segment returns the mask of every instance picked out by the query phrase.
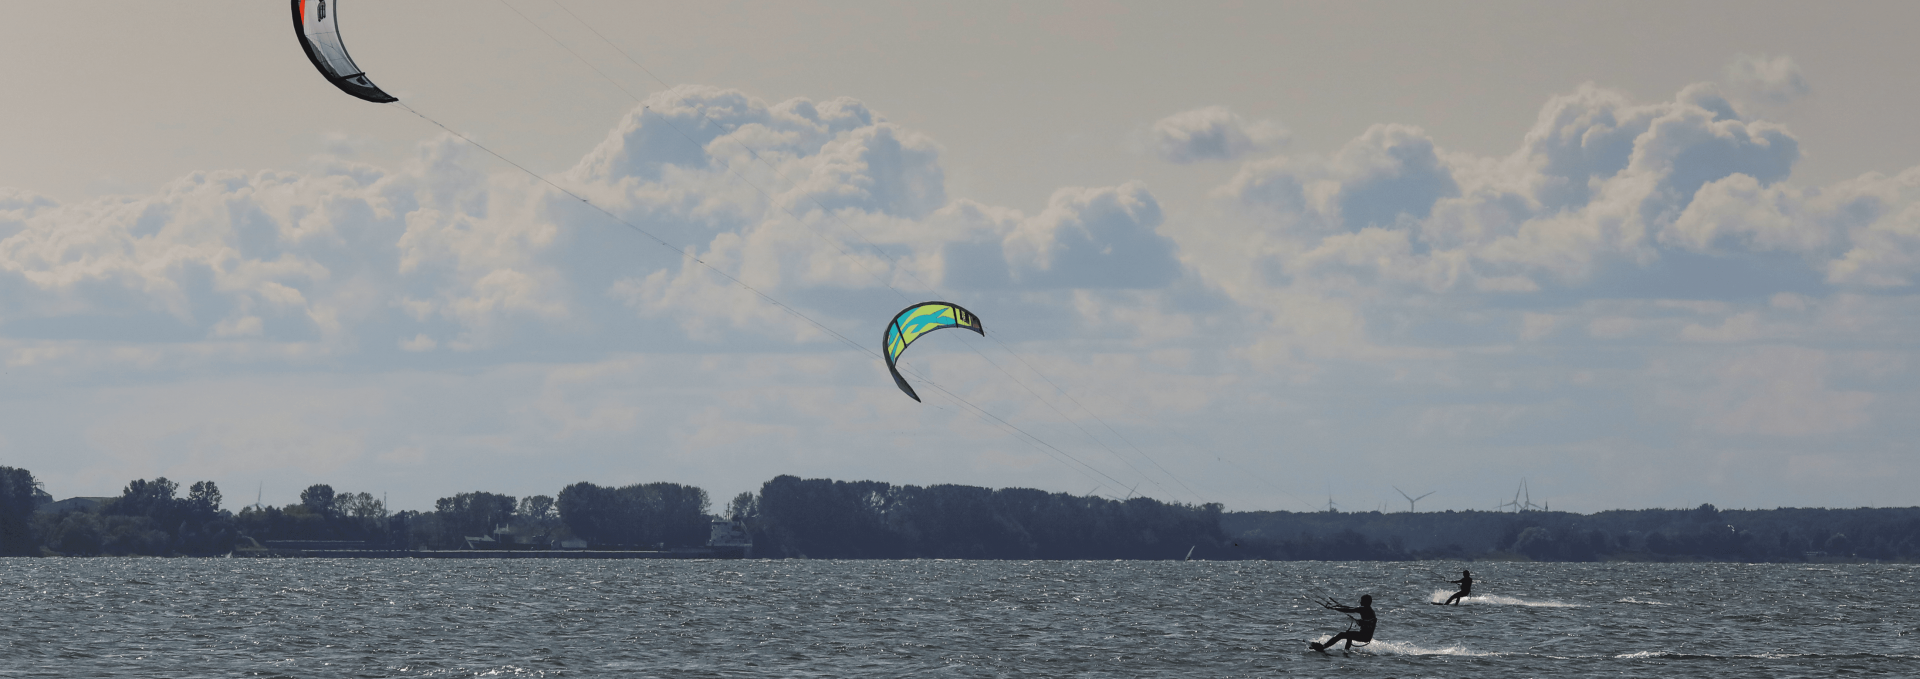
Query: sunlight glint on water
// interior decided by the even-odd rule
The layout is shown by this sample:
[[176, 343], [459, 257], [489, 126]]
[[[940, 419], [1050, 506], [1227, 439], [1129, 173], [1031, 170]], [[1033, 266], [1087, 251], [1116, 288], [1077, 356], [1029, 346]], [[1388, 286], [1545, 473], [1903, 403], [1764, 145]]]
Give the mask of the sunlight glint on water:
[[[579, 676], [900, 676], [932, 671], [954, 676], [1319, 676], [1336, 671], [1396, 677], [1765, 676], [1911, 676], [1920, 665], [1919, 568], [1895, 565], [1821, 566], [1698, 564], [1475, 564], [1475, 597], [1461, 606], [1430, 606], [1455, 563], [1193, 562], [696, 561], [94, 559], [0, 559], [0, 595], [11, 624], [0, 626], [0, 676]], [[1380, 620], [1377, 641], [1348, 653], [1309, 653], [1304, 643], [1343, 630], [1348, 620], [1310, 602], [1311, 595], [1351, 601], [1372, 593]]]

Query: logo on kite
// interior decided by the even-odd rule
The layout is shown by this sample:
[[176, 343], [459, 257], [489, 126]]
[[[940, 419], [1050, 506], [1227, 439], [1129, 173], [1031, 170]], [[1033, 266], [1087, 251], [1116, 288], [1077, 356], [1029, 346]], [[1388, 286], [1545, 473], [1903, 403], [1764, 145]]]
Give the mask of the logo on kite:
[[899, 312], [888, 325], [883, 338], [883, 349], [887, 366], [897, 386], [916, 401], [922, 400], [898, 371], [896, 363], [899, 357], [913, 342], [926, 333], [945, 328], [963, 328], [971, 330], [984, 336], [984, 329], [978, 317], [961, 307], [947, 302], [932, 301], [913, 305]]

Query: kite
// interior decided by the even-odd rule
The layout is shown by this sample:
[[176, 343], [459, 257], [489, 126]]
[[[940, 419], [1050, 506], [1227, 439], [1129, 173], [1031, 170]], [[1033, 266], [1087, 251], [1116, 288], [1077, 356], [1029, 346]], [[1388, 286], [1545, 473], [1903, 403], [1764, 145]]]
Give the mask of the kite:
[[913, 305], [899, 312], [888, 325], [884, 335], [883, 346], [886, 363], [898, 387], [917, 402], [921, 399], [897, 369], [896, 362], [909, 345], [924, 334], [940, 329], [957, 327], [971, 330], [984, 336], [984, 329], [978, 317], [961, 307], [947, 302], [932, 301]]
[[340, 37], [337, 22], [337, 0], [291, 0], [292, 16], [297, 36], [308, 58], [326, 79], [350, 95], [375, 103], [391, 103], [399, 100], [371, 83], [349, 56]]

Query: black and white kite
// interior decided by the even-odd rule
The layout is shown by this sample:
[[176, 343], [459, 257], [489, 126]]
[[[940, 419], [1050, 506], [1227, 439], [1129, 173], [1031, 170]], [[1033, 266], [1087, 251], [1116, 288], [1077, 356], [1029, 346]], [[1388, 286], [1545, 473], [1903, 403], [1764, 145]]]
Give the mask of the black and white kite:
[[399, 100], [374, 85], [354, 63], [348, 54], [340, 37], [337, 21], [337, 0], [291, 0], [292, 16], [298, 38], [309, 59], [326, 79], [350, 95], [376, 103], [391, 103]]

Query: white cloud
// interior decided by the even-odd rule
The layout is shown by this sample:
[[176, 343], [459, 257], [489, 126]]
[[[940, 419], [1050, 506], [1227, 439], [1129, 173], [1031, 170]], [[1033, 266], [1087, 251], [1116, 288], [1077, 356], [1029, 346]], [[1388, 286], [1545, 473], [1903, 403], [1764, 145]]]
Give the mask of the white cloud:
[[624, 325], [616, 318], [674, 318], [701, 341], [742, 329], [785, 339], [821, 339], [819, 330], [735, 286], [720, 271], [840, 327], [845, 307], [810, 308], [809, 295], [819, 291], [900, 287], [923, 290], [945, 283], [986, 287], [1135, 288], [1163, 286], [1180, 274], [1172, 243], [1154, 232], [1163, 220], [1156, 199], [1141, 186], [1065, 189], [1038, 215], [948, 201], [937, 146], [923, 136], [898, 128], [851, 100], [767, 104], [733, 91], [688, 86], [657, 95], [632, 113], [562, 181], [633, 226], [691, 254], [698, 262], [620, 235], [626, 227], [531, 178], [501, 172], [459, 140], [444, 137], [423, 144], [414, 164], [392, 171], [330, 159], [320, 174], [211, 172], [184, 177], [157, 194], [64, 204], [12, 189], [0, 202], [0, 290], [18, 302], [0, 312], [0, 323], [57, 327], [50, 336], [80, 338], [92, 327], [131, 316], [166, 325], [174, 338], [239, 339], [310, 344], [327, 353], [531, 350], [562, 335], [570, 343]]
[[1053, 195], [1046, 210], [1015, 225], [1002, 244], [1015, 283], [1028, 288], [1159, 288], [1171, 283], [1180, 274], [1172, 242], [1156, 232], [1163, 219], [1157, 200], [1139, 183], [1117, 187], [1061, 189]]
[[[1740, 257], [1775, 252], [1803, 258], [1807, 267], [1829, 269], [1832, 281], [1877, 286], [1902, 285], [1912, 261], [1902, 217], [1886, 213], [1911, 201], [1902, 178], [1866, 178], [1816, 192], [1783, 183], [1800, 154], [1798, 141], [1780, 124], [1744, 119], [1708, 85], [1687, 86], [1671, 102], [1643, 105], [1591, 84], [1548, 102], [1518, 151], [1503, 158], [1483, 158], [1447, 152], [1418, 127], [1376, 125], [1329, 157], [1289, 156], [1250, 162], [1215, 195], [1247, 216], [1238, 225], [1245, 248], [1205, 252], [1208, 259], [1263, 258], [1289, 282], [1328, 275], [1428, 289], [1526, 293], [1545, 283], [1581, 287], [1605, 272], [1647, 268], [1679, 251]], [[1240, 272], [1244, 265], [1204, 260], [1191, 262], [1209, 272]], [[1865, 247], [1823, 266], [1819, 259], [1839, 255], [1849, 241]], [[1238, 278], [1219, 282], [1226, 290], [1243, 287]]]
[[1149, 143], [1152, 149], [1161, 159], [1175, 163], [1234, 160], [1248, 155], [1272, 150], [1284, 145], [1290, 136], [1286, 129], [1272, 121], [1247, 121], [1224, 106], [1211, 106], [1178, 113], [1155, 122], [1148, 131]]
[[1894, 288], [1912, 286], [1916, 272], [1920, 274], [1920, 166], [1891, 177], [1870, 174], [1834, 188], [1828, 195], [1828, 220], [1847, 232], [1849, 245], [1845, 252], [1827, 263], [1828, 280], [1834, 283], [1858, 285], [1873, 288]]
[[[1774, 346], [1738, 351], [1712, 362], [1698, 375], [1676, 365], [1668, 369], [1686, 372], [1684, 377], [1661, 397], [1662, 405], [1695, 415], [1695, 426], [1723, 434], [1741, 436], [1804, 436], [1827, 435], [1848, 431], [1868, 424], [1874, 393], [1831, 388], [1828, 352], [1813, 349]], [[1699, 382], [1697, 389], [1680, 387], [1695, 380]]]
[[1786, 55], [1774, 56], [1739, 54], [1726, 67], [1726, 77], [1729, 85], [1742, 94], [1756, 101], [1771, 104], [1781, 104], [1806, 96], [1810, 89], [1797, 63]]

